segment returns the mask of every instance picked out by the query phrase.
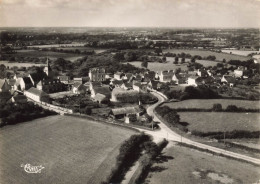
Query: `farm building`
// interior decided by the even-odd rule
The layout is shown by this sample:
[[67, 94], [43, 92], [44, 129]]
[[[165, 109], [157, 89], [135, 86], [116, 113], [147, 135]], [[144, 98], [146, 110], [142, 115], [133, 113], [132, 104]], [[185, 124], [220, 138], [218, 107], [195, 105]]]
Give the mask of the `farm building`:
[[117, 119], [121, 119], [125, 118], [127, 124], [128, 123], [130, 122], [132, 117], [134, 116], [136, 120], [139, 118], [140, 114], [142, 111], [139, 106], [136, 106], [132, 107], [124, 107], [120, 108], [112, 109], [110, 114], [115, 118]]
[[31, 87], [31, 88], [25, 91], [24, 94], [27, 97], [37, 102], [42, 102], [40, 101], [48, 102], [49, 100], [49, 95], [43, 91], [36, 89], [38, 88]]

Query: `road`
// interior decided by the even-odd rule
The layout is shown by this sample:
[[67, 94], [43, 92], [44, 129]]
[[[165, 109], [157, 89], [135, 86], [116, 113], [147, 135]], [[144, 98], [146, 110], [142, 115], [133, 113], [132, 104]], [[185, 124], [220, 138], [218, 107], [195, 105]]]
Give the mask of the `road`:
[[185, 138], [173, 131], [168, 127], [154, 114], [154, 110], [161, 102], [165, 101], [165, 98], [154, 92], [151, 93], [156, 96], [158, 99], [158, 103], [154, 104], [147, 108], [147, 113], [155, 119], [153, 120], [161, 123], [159, 125], [161, 129], [157, 131], [153, 131], [141, 129], [138, 129], [152, 136], [157, 141], [160, 139], [164, 138], [168, 140], [179, 142], [181, 142], [198, 147], [199, 148], [207, 149], [216, 153], [217, 153], [229, 156], [235, 158], [242, 159], [249, 162], [260, 165], [260, 159], [258, 159], [244, 155], [236, 153], [222, 149], [196, 142], [189, 139]]

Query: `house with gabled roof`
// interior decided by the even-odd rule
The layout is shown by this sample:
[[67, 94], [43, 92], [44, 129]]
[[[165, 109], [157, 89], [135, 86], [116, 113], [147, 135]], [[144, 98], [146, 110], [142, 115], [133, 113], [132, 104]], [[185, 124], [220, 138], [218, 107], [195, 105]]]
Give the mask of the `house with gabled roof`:
[[155, 78], [159, 78], [159, 81], [162, 82], [171, 82], [172, 80], [173, 74], [174, 76], [174, 72], [173, 70], [169, 70], [167, 71], [160, 71], [156, 72]]
[[22, 78], [18, 78], [16, 81], [15, 88], [16, 90], [20, 90], [23, 91], [28, 89], [34, 86], [33, 85], [33, 84], [30, 78], [31, 77], [24, 77]]
[[126, 75], [122, 72], [116, 72], [114, 75], [114, 79], [119, 80], [123, 79], [121, 78], [125, 76]]
[[70, 78], [69, 80], [69, 76], [59, 76], [57, 77], [62, 83], [67, 84], [69, 84]]
[[135, 90], [139, 92], [147, 92], [147, 83], [135, 82], [133, 84], [133, 90]]
[[75, 94], [82, 94], [86, 93], [87, 87], [80, 83], [74, 83], [72, 87], [72, 92]]
[[9, 82], [5, 79], [0, 79], [0, 92], [5, 92], [10, 91], [11, 87], [8, 83]]
[[148, 84], [148, 86], [147, 87], [151, 89], [156, 90], [160, 89], [160, 88], [162, 84], [163, 83], [158, 82], [160, 81], [155, 80], [151, 80]]
[[194, 86], [198, 86], [198, 81], [200, 77], [198, 76], [189, 76], [188, 79], [188, 85]]
[[188, 83], [188, 79], [189, 75], [185, 73], [180, 73], [178, 74], [174, 74], [172, 78], [172, 82], [173, 81], [177, 84], [187, 84]]
[[121, 119], [124, 118], [128, 115], [133, 114], [137, 116], [138, 118], [142, 112], [142, 109], [138, 106], [134, 106], [132, 107], [125, 107], [112, 109], [110, 114], [115, 118], [117, 119]]
[[31, 87], [31, 88], [25, 91], [24, 94], [27, 97], [37, 102], [42, 102], [40, 101], [47, 102], [49, 101], [49, 95], [43, 91], [33, 87]]
[[221, 82], [225, 84], [227, 84], [231, 87], [232, 87], [236, 84], [236, 80], [233, 76], [227, 75], [223, 75], [222, 79], [221, 77]]
[[122, 86], [122, 84], [124, 84], [123, 80], [119, 80], [115, 79], [113, 80], [111, 80], [110, 85], [113, 87], [118, 87], [118, 88]]
[[93, 88], [91, 90], [91, 97], [94, 98], [98, 93], [104, 95], [109, 99], [111, 96], [111, 91], [109, 87], [109, 85], [103, 85], [101, 86], [93, 86]]

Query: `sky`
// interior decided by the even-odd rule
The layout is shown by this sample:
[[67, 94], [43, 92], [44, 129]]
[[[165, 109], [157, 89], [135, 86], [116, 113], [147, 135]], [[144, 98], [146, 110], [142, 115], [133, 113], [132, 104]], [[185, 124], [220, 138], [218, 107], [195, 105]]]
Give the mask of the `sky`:
[[210, 28], [219, 27], [230, 27], [234, 28], [241, 27], [249, 27], [260, 28], [260, 0], [0, 0], [0, 27], [200, 27], [206, 27]]

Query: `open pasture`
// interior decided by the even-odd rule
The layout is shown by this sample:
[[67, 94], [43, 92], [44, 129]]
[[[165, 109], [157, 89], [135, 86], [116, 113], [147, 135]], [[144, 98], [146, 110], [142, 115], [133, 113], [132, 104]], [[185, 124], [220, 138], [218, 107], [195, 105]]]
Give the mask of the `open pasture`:
[[49, 57], [51, 59], [63, 58], [67, 60], [74, 61], [78, 59], [83, 57], [85, 55], [70, 53], [66, 53], [56, 52], [48, 51], [30, 50], [18, 50], [17, 53], [11, 55], [14, 57], [38, 57], [40, 58], [45, 57]]
[[225, 49], [221, 50], [224, 54], [225, 53], [231, 54], [230, 53], [243, 56], [247, 56], [252, 53], [256, 53], [259, 54], [260, 52], [260, 51], [256, 51], [242, 50], [234, 50]]
[[189, 148], [177, 146], [173, 146], [164, 150], [164, 154], [162, 156], [162, 161], [154, 164], [151, 169], [149, 175], [146, 180], [146, 183], [153, 184], [166, 183], [201, 183], [220, 184], [243, 183], [257, 183], [260, 178], [260, 171], [258, 167], [245, 163], [234, 160], [228, 159], [223, 157], [215, 156], [197, 151], [192, 150]]
[[[98, 178], [96, 176], [94, 181], [92, 178], [92, 183], [99, 183], [110, 174], [111, 169], [114, 165], [120, 143], [136, 132], [133, 131], [100, 123], [90, 120], [67, 116], [50, 116], [52, 117], [43, 118], [11, 126], [7, 126], [0, 129], [0, 184], [7, 184], [14, 183], [25, 184], [34, 183], [41, 184], [52, 183], [69, 184], [73, 183], [75, 184], [88, 183], [95, 173], [100, 173]], [[24, 171], [20, 164], [30, 164], [34, 166], [42, 165], [44, 168], [39, 174], [29, 174]]]
[[214, 55], [215, 56], [217, 61], [223, 61], [223, 59], [226, 59], [226, 61], [233, 60], [240, 60], [242, 61], [250, 59], [250, 57], [237, 55], [225, 53], [219, 53], [207, 50], [191, 49], [167, 49], [163, 50], [164, 53], [169, 52], [177, 54], [186, 53], [187, 53], [193, 56], [196, 55], [200, 55], [202, 57], [206, 57], [210, 55]]
[[239, 100], [226, 99], [188, 99], [190, 100], [186, 100], [178, 102], [165, 103], [164, 105], [168, 106], [175, 109], [178, 108], [192, 108], [207, 109], [211, 109], [213, 106], [213, 104], [217, 104], [217, 103], [221, 104], [223, 109], [224, 109], [229, 105], [236, 105], [237, 107], [241, 107], [249, 109], [258, 109], [260, 106], [260, 101]]
[[96, 51], [94, 52], [98, 54], [106, 51], [106, 49], [93, 48], [89, 47], [59, 47], [56, 49], [60, 50], [61, 50], [61, 49], [66, 51], [67, 50], [78, 50], [82, 52], [83, 51], [94, 51], [92, 50]]
[[[183, 70], [187, 70], [187, 64], [174, 64], [171, 62], [164, 63], [154, 62], [148, 62], [148, 69], [152, 71], [159, 71], [170, 70], [174, 70], [178, 68], [181, 68]], [[128, 62], [128, 63], [137, 67], [142, 68], [141, 63], [143, 62], [138, 61], [134, 61], [132, 62]]]
[[238, 113], [218, 112], [177, 112], [180, 116], [180, 121], [182, 122], [186, 122], [189, 124], [187, 127], [190, 131], [211, 132], [216, 132], [220, 131], [220, 132], [237, 130], [254, 131], [260, 131], [260, 114], [258, 113]]

